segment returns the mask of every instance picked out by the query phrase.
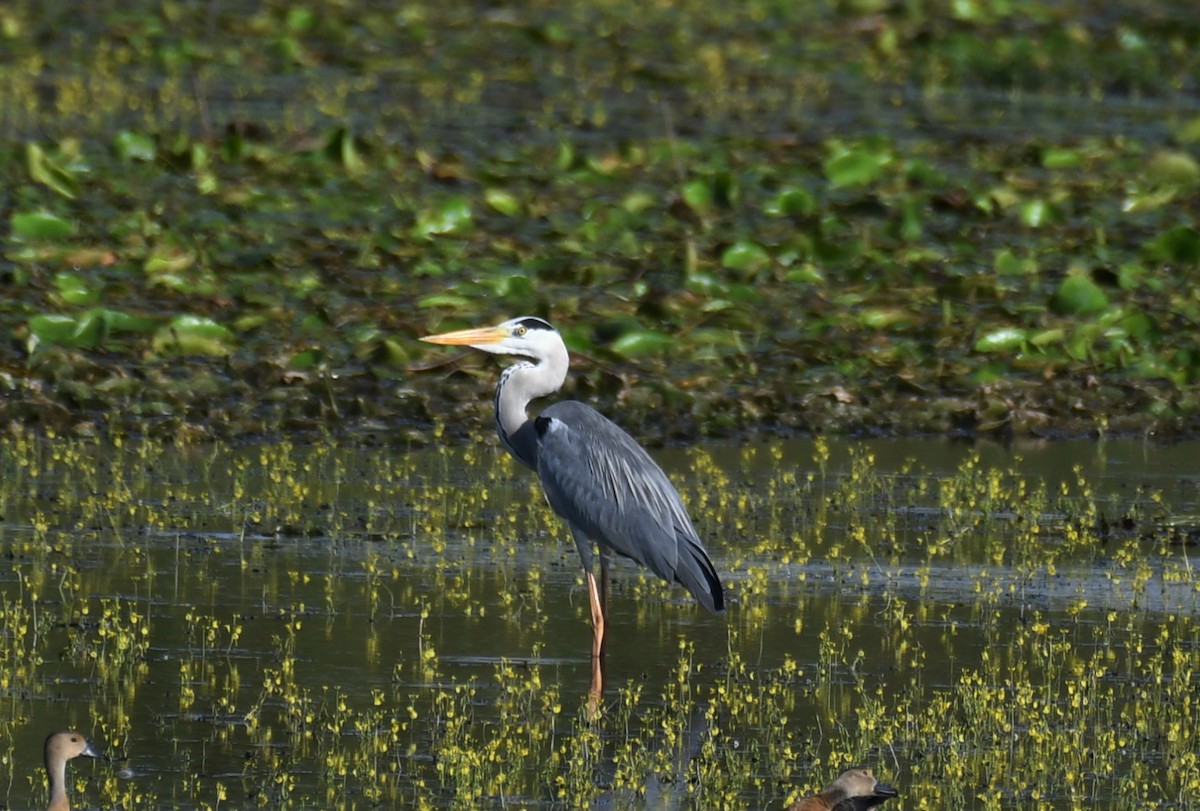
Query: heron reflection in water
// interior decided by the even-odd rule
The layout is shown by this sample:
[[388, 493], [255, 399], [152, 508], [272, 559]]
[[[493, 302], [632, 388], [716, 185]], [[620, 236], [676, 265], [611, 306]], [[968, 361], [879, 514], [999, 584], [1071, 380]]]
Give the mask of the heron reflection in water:
[[[569, 525], [585, 571], [593, 630], [591, 695], [596, 700], [602, 691], [602, 666], [606, 626], [609, 553], [614, 552], [646, 566], [666, 581], [681, 584], [712, 613], [724, 611], [725, 599], [722, 583], [677, 491], [661, 468], [627, 433], [587, 404], [569, 400], [553, 404], [531, 419], [526, 410], [530, 402], [558, 391], [565, 381], [570, 359], [561, 335], [546, 320], [527, 316], [510, 320], [496, 326], [445, 333], [420, 339], [435, 344], [468, 346], [490, 353], [526, 358], [504, 369], [495, 392], [495, 415], [500, 441], [518, 461], [538, 474], [548, 503]], [[600, 560], [599, 583], [593, 569], [593, 542], [598, 547]]]

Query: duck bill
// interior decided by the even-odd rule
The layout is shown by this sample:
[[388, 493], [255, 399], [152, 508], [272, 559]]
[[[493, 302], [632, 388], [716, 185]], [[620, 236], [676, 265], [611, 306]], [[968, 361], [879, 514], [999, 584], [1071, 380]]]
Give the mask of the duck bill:
[[876, 784], [873, 795], [881, 800], [896, 797], [899, 793], [896, 788], [889, 784], [880, 782]]
[[448, 345], [483, 346], [497, 343], [507, 337], [507, 331], [499, 327], [480, 328], [463, 330], [422, 337], [421, 341], [435, 344]]

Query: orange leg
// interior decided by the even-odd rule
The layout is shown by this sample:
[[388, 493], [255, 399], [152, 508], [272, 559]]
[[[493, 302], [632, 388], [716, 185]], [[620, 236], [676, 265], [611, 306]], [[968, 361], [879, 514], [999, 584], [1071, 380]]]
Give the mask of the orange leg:
[[602, 568], [601, 585], [598, 586], [594, 573], [590, 571], [586, 572], [586, 576], [593, 629], [593, 635], [592, 658], [597, 659], [602, 658], [603, 652], [606, 613], [605, 608], [605, 600], [607, 587], [605, 574]]
[[604, 676], [603, 667], [604, 634], [605, 624], [605, 604], [606, 578], [602, 576], [601, 585], [597, 586], [595, 575], [589, 570], [586, 574], [593, 628], [593, 638], [591, 662], [592, 668], [591, 683], [589, 691], [588, 708], [590, 716], [595, 717], [599, 714], [602, 701]]

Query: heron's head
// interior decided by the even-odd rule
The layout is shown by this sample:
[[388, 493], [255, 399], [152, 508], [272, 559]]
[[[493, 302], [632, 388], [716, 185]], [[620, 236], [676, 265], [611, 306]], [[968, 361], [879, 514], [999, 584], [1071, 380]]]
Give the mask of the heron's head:
[[561, 335], [544, 319], [531, 316], [522, 316], [491, 327], [470, 329], [422, 337], [422, 341], [444, 345], [464, 345], [494, 354], [517, 355], [542, 360], [550, 356], [555, 349], [562, 346]]

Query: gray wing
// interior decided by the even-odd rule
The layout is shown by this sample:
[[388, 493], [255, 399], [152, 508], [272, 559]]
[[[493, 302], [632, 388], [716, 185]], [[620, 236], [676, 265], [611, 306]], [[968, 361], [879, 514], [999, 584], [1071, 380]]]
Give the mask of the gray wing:
[[[567, 400], [548, 407], [534, 422], [538, 438], [537, 469], [550, 506], [571, 525], [572, 530], [648, 567], [665, 580], [680, 583], [711, 611], [724, 610], [724, 596], [721, 582], [675, 488], [658, 465], [627, 433], [586, 404]], [[579, 545], [586, 566], [590, 564], [590, 551]]]

